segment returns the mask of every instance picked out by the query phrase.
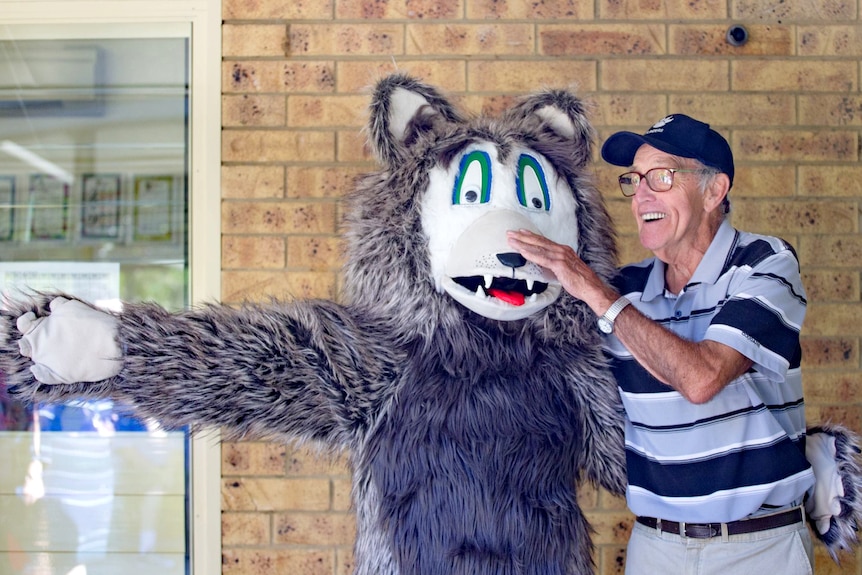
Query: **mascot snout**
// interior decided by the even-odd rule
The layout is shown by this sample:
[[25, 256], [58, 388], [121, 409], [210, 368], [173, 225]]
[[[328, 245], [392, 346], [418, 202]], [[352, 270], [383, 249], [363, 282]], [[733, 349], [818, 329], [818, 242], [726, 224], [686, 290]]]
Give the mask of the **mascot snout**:
[[542, 233], [530, 219], [512, 210], [506, 209], [497, 209], [484, 214], [467, 227], [454, 243], [451, 250], [442, 284], [445, 291], [461, 304], [476, 313], [494, 320], [518, 320], [529, 316], [553, 303], [560, 295], [561, 287], [552, 274], [539, 266], [526, 261], [509, 246], [506, 234], [508, 230], [526, 229], [538, 234]]

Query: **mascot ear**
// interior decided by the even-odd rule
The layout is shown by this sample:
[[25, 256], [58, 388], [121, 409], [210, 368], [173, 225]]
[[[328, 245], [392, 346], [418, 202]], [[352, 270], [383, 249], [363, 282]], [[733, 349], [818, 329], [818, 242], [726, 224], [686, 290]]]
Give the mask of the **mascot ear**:
[[580, 168], [590, 161], [595, 133], [591, 123], [588, 119], [585, 103], [571, 92], [564, 90], [547, 90], [528, 97], [507, 112], [508, 118], [516, 122], [521, 122], [531, 131], [543, 130], [553, 135], [555, 141], [553, 147], [564, 154], [565, 160], [575, 168]]
[[463, 119], [448, 100], [434, 88], [403, 74], [394, 74], [383, 79], [376, 85], [370, 109], [371, 116], [369, 122], [370, 143], [378, 160], [387, 166], [394, 166], [404, 159], [406, 150], [416, 142], [422, 134], [432, 129], [441, 122], [462, 123]]

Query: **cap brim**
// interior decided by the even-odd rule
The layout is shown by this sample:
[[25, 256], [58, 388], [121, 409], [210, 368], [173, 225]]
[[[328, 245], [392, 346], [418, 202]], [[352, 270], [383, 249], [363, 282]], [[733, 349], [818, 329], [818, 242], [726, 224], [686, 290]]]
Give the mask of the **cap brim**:
[[636, 152], [642, 145], [647, 144], [664, 152], [681, 157], [692, 157], [690, 153], [660, 140], [631, 132], [623, 131], [614, 134], [607, 139], [603, 145], [601, 151], [602, 158], [609, 163], [618, 166], [627, 167], [632, 165]]

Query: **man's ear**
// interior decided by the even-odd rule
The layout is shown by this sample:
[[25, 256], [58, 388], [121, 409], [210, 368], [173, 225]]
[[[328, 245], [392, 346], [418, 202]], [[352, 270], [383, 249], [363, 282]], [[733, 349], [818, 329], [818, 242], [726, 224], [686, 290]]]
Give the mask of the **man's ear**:
[[704, 201], [704, 209], [708, 212], [712, 212], [721, 206], [724, 199], [728, 194], [730, 186], [730, 181], [728, 175], [723, 173], [718, 173], [713, 177], [711, 182], [704, 191], [703, 197]]

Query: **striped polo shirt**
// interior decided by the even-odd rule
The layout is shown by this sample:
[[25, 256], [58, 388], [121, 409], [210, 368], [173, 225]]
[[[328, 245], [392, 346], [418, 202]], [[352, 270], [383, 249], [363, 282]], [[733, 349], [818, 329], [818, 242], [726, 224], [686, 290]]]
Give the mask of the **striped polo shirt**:
[[801, 355], [799, 336], [807, 305], [796, 256], [791, 246], [777, 238], [741, 232], [724, 221], [691, 279], [678, 295], [665, 290], [665, 264], [654, 257], [622, 268], [615, 284], [640, 312], [682, 337], [693, 341], [714, 340], [736, 349], [754, 362], [752, 368], [704, 404], [694, 405], [677, 392], [648, 374], [613, 335], [605, 340], [627, 415], [625, 433], [629, 484], [627, 490], [628, 506], [635, 514], [691, 523], [735, 521], [757, 512], [761, 506], [781, 506], [800, 501], [815, 479], [804, 454], [805, 418], [800, 367]]

